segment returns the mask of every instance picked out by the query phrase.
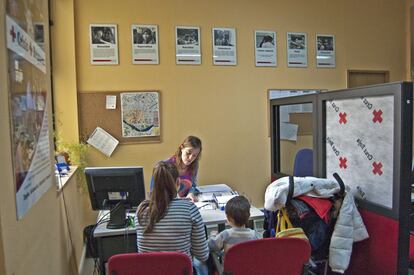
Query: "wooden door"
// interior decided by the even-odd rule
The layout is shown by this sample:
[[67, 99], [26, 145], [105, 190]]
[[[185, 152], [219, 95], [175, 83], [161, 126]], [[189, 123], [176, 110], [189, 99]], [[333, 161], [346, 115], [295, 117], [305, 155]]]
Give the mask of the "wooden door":
[[389, 83], [389, 71], [385, 71], [365, 70], [348, 70], [347, 72], [348, 76], [347, 81], [347, 88], [351, 88], [370, 85], [385, 83]]

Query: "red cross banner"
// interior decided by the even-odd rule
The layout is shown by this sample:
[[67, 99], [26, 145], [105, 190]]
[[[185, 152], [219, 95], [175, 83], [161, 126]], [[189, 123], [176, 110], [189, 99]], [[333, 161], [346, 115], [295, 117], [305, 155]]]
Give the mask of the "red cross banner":
[[[23, 21], [6, 15], [7, 40], [9, 72], [9, 102], [11, 117], [11, 128], [12, 150], [16, 203], [16, 214], [18, 219], [22, 219], [27, 212], [55, 182], [53, 151], [53, 145], [50, 132], [50, 118], [47, 114], [51, 107], [48, 86], [48, 80], [46, 55], [39, 43], [44, 40], [44, 33], [40, 33], [41, 38], [37, 43], [38, 33], [32, 32], [34, 23], [30, 21]], [[30, 14], [29, 18], [47, 18], [38, 14]]]
[[39, 69], [44, 73], [46, 73], [45, 54], [42, 48], [21, 28], [13, 19], [6, 15], [6, 25], [7, 45], [8, 49], [9, 49], [23, 57], [26, 60], [35, 66]]
[[362, 197], [377, 204], [391, 208], [392, 204], [393, 165], [394, 105], [394, 96], [379, 96], [377, 97], [364, 97], [340, 100], [326, 101], [326, 167], [327, 177], [331, 178], [333, 173], [338, 173], [355, 196]]

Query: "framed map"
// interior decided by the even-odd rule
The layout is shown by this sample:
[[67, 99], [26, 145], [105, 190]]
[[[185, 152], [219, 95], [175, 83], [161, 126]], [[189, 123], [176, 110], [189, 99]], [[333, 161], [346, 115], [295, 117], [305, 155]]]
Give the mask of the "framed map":
[[159, 93], [154, 91], [149, 92], [141, 92], [121, 93], [120, 97], [121, 99], [121, 113], [122, 133], [122, 137], [126, 138], [139, 137], [147, 137], [160, 136], [160, 110]]

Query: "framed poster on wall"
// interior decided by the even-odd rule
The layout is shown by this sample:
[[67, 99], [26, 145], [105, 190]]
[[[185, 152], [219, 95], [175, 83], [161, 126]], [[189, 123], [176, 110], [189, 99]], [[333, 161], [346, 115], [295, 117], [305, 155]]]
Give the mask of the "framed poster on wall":
[[305, 33], [298, 33], [288, 32], [287, 35], [287, 61], [288, 67], [307, 67], [307, 34]]
[[277, 39], [276, 32], [272, 31], [268, 31], [256, 30], [255, 33], [255, 62], [256, 66], [261, 67], [277, 67], [277, 49], [276, 47], [277, 43]]
[[114, 24], [90, 24], [90, 56], [91, 64], [96, 65], [114, 65], [118, 64], [118, 55], [117, 26]]
[[131, 25], [132, 45], [132, 64], [159, 64], [158, 26], [156, 25]]
[[336, 64], [335, 57], [335, 37], [332, 35], [327, 35], [317, 34], [316, 37], [316, 57], [317, 67], [322, 68], [335, 68]]
[[177, 26], [175, 30], [176, 38], [176, 64], [182, 64], [197, 65], [201, 64], [201, 45], [200, 28], [198, 27], [181, 26]]
[[212, 28], [213, 42], [213, 65], [237, 65], [237, 47], [236, 32], [234, 28]]

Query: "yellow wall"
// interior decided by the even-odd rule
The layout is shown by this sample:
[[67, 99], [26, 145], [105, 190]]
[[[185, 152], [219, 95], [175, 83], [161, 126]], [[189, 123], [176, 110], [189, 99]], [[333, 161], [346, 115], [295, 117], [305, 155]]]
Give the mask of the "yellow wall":
[[[90, 165], [144, 165], [147, 183], [152, 165], [158, 160], [166, 158], [175, 151], [177, 145], [187, 134], [195, 134], [203, 139], [204, 149], [199, 178], [200, 184], [223, 182], [248, 195], [258, 207], [262, 205], [264, 190], [270, 179], [270, 141], [268, 136], [266, 91], [270, 88], [333, 89], [346, 87], [346, 69], [390, 70], [390, 81], [407, 79], [407, 21], [406, 2], [401, 0], [329, 1], [325, 0], [305, 1], [249, 1], [245, 0], [209, 1], [125, 0], [121, 1], [97, 0], [80, 1], [68, 0], [52, 0], [53, 29], [53, 65], [55, 104], [62, 134], [69, 140], [77, 140], [77, 92], [158, 89], [162, 94], [162, 143], [154, 144], [121, 145], [109, 160], [93, 149], [90, 154]], [[50, 188], [21, 221], [16, 221], [16, 215], [11, 160], [10, 126], [7, 93], [7, 70], [3, 14], [5, 1], [1, 1], [0, 12], [0, 130], [0, 174], [3, 178], [0, 182], [0, 274], [74, 274], [79, 263], [81, 247], [81, 229], [96, 218], [90, 210], [88, 198], [76, 189], [76, 180], [71, 181], [65, 190], [66, 206], [69, 212], [65, 214], [62, 194]], [[88, 27], [90, 23], [118, 23], [120, 62], [119, 66], [90, 66], [89, 60]], [[132, 65], [130, 61], [130, 27], [132, 23], [158, 24], [160, 33], [160, 65]], [[197, 25], [201, 27], [203, 64], [199, 66], [176, 66], [174, 58], [174, 25]], [[235, 27], [237, 31], [238, 51], [238, 65], [234, 67], [212, 66], [211, 51], [211, 27]], [[253, 32], [256, 28], [276, 30], [279, 37], [278, 68], [254, 68]], [[307, 32], [309, 41], [309, 66], [305, 69], [286, 68], [286, 31]], [[336, 38], [337, 69], [315, 69], [315, 33], [335, 34]], [[72, 237], [71, 246], [68, 227]]]
[[[346, 69], [390, 70], [390, 81], [406, 79], [405, 22], [405, 1], [357, 1], [267, 1], [190, 1], [186, 0], [176, 1], [158, 0], [138, 1], [126, 0], [117, 2], [106, 0], [75, 1], [75, 15], [76, 75], [78, 92], [89, 92], [124, 91], [154, 89], [160, 90], [162, 94], [162, 143], [154, 144], [120, 145], [109, 159], [92, 149], [90, 156], [90, 165], [144, 165], [147, 184], [154, 163], [171, 155], [184, 137], [190, 133], [202, 137], [204, 148], [199, 175], [199, 184], [223, 182], [250, 196], [256, 205], [262, 206], [264, 191], [270, 179], [270, 142], [267, 130], [266, 91], [270, 88], [290, 88], [305, 89], [309, 88], [336, 89], [346, 87]], [[115, 66], [92, 66], [89, 62], [89, 27], [90, 23], [114, 23], [118, 25], [119, 54], [120, 65]], [[131, 50], [130, 25], [136, 23], [159, 25], [160, 65], [131, 65]], [[202, 66], [175, 65], [174, 29], [176, 25], [194, 25], [201, 26]], [[238, 66], [212, 66], [211, 27], [235, 27], [237, 34]], [[278, 68], [255, 68], [253, 34], [255, 29], [266, 29], [278, 31]], [[308, 33], [308, 69], [287, 68], [286, 63], [286, 31]], [[336, 69], [316, 69], [315, 58], [315, 37], [317, 33], [336, 35]], [[57, 55], [66, 60], [66, 46], [54, 50]], [[66, 95], [61, 96], [73, 97], [72, 90]]]
[[7, 51], [4, 39], [5, 35], [4, 17], [5, 1], [0, 1], [0, 123], [1, 127], [0, 136], [0, 173], [1, 177], [0, 188], [0, 274], [14, 275], [31, 274], [55, 274], [64, 275], [77, 274], [82, 253], [83, 243], [82, 236], [84, 227], [96, 221], [96, 213], [91, 211], [87, 194], [79, 191], [77, 185], [76, 177], [72, 178], [67, 184], [62, 192], [57, 192], [53, 185], [26, 214], [21, 220], [16, 221], [15, 190], [12, 168], [8, 96]]

